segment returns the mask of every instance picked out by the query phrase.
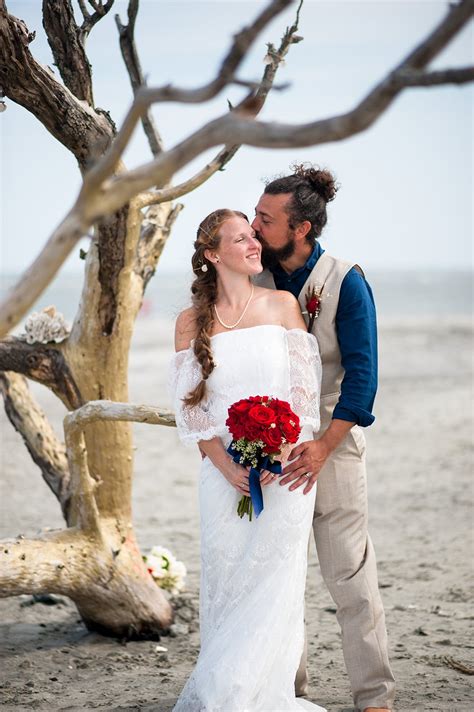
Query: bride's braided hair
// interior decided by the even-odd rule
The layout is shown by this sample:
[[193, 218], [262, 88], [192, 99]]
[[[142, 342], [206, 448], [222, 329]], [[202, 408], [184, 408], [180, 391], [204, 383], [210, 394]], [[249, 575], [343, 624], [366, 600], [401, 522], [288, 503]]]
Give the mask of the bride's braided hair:
[[[246, 215], [241, 212], [228, 209], [218, 209], [206, 217], [200, 224], [197, 231], [197, 238], [194, 244], [195, 251], [192, 257], [192, 268], [196, 276], [191, 286], [192, 302], [195, 312], [195, 318], [196, 334], [193, 349], [202, 371], [202, 380], [183, 400], [185, 406], [191, 407], [199, 404], [206, 394], [206, 382], [215, 367], [213, 359], [210, 337], [214, 321], [214, 311], [213, 306], [217, 299], [217, 272], [213, 263], [203, 255], [206, 250], [216, 250], [220, 243], [219, 229], [225, 221], [233, 217], [241, 217], [248, 220]], [[207, 265], [207, 271], [202, 270], [203, 265]]]

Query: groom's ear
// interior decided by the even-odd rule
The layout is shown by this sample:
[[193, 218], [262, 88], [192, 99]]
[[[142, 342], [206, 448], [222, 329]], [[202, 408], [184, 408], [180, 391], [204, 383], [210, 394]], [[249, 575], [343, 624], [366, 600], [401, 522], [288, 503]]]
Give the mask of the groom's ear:
[[301, 239], [305, 239], [308, 233], [310, 232], [312, 225], [310, 221], [307, 220], [302, 222], [297, 225], [294, 231], [295, 235], [295, 237]]

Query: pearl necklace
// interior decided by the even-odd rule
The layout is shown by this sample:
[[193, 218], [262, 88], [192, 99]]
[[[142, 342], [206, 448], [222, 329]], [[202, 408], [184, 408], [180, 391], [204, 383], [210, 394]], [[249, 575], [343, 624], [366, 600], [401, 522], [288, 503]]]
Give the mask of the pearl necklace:
[[242, 320], [245, 314], [252, 299], [254, 291], [254, 286], [252, 283], [250, 296], [240, 317], [234, 324], [230, 325], [227, 324], [222, 321], [218, 313], [216, 305], [214, 303], [214, 308], [217, 319], [222, 326], [227, 329], [232, 329], [238, 326]]

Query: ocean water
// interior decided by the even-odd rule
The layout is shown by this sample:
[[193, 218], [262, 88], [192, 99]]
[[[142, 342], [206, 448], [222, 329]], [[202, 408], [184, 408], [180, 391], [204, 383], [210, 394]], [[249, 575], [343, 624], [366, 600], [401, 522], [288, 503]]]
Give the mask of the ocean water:
[[[366, 276], [373, 290], [379, 321], [397, 321], [454, 317], [468, 318], [473, 316], [473, 273], [468, 271], [388, 271], [374, 270], [368, 272]], [[140, 316], [141, 319], [151, 318], [174, 319], [181, 310], [190, 304], [190, 285], [193, 277], [191, 273], [160, 274], [159, 269], [148, 286]], [[81, 274], [60, 274], [41, 296], [31, 311], [35, 311], [52, 304], [65, 316], [66, 320], [71, 321], [75, 315], [79, 301], [83, 279]], [[0, 277], [0, 295], [2, 299], [16, 280], [19, 275], [5, 274]]]

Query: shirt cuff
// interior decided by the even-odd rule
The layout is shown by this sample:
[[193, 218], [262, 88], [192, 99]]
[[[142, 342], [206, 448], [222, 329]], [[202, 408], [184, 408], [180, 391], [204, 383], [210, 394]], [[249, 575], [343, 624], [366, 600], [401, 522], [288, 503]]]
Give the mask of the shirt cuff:
[[345, 406], [338, 403], [335, 407], [332, 415], [332, 419], [341, 419], [349, 422], [353, 422], [362, 427], [366, 427], [371, 425], [374, 422], [375, 418], [370, 412], [356, 406]]

